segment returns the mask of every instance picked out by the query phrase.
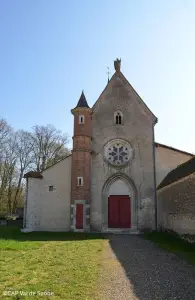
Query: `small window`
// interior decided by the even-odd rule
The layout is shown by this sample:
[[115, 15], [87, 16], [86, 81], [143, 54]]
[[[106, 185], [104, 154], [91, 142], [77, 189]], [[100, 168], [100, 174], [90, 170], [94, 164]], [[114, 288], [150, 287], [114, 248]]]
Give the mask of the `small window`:
[[122, 125], [123, 121], [123, 116], [121, 112], [116, 112], [115, 115], [115, 124], [118, 125]]
[[54, 190], [54, 186], [49, 186], [49, 190], [50, 192]]
[[79, 124], [84, 124], [84, 115], [79, 115]]
[[116, 118], [116, 124], [121, 125], [122, 123], [122, 118], [120, 113], [117, 113]]
[[83, 186], [83, 177], [77, 177], [77, 185], [79, 186]]

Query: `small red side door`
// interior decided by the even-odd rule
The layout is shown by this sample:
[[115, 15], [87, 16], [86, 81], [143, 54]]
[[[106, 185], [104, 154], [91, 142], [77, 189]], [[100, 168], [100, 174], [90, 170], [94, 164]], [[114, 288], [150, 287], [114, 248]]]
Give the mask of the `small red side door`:
[[76, 204], [76, 229], [83, 229], [83, 204]]

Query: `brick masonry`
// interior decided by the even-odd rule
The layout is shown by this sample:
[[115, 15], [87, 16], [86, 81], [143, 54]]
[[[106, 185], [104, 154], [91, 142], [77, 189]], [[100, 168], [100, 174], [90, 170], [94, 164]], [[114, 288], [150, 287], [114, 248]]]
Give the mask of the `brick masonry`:
[[[71, 110], [74, 116], [74, 134], [73, 139], [72, 162], [72, 170], [71, 175], [72, 173], [71, 188], [71, 201], [73, 205], [75, 200], [86, 200], [86, 203], [90, 203], [91, 193], [91, 182], [90, 178], [91, 172], [91, 135], [92, 131], [91, 120], [91, 109], [83, 108], [79, 108]], [[84, 181], [83, 182], [83, 186], [77, 186], [77, 177], [83, 177]], [[79, 124], [79, 115], [84, 115], [85, 121], [84, 119], [84, 124]]]
[[[72, 114], [74, 115], [74, 130], [73, 141], [72, 160], [71, 183], [71, 204], [75, 206], [74, 213], [71, 220], [72, 224], [72, 227], [75, 231], [75, 225], [76, 203], [79, 201], [83, 201], [84, 209], [84, 220], [85, 226], [89, 227], [89, 219], [86, 220], [86, 209], [85, 205], [90, 204], [91, 200], [91, 155], [92, 149], [91, 136], [92, 132], [91, 117], [91, 109], [87, 108], [80, 107], [72, 110]], [[78, 177], [83, 177], [83, 186], [78, 186]], [[84, 116], [84, 123], [79, 125], [79, 117], [80, 115]]]

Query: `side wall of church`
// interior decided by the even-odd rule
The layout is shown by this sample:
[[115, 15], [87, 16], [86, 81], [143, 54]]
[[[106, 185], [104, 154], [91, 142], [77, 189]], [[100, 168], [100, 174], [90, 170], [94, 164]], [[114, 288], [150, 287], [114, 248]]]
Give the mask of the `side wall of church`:
[[[53, 167], [49, 168], [42, 173], [43, 179], [28, 178], [28, 195], [27, 199], [26, 220], [26, 228], [33, 230], [60, 231], [66, 231], [70, 230], [70, 207], [71, 185], [71, 156], [54, 165]], [[49, 192], [49, 186], [53, 186], [54, 190]]]
[[[93, 153], [92, 154], [92, 185], [91, 222], [93, 228], [97, 230], [102, 230], [103, 218], [103, 214], [106, 209], [106, 204], [102, 197], [102, 192], [104, 184], [108, 179], [116, 173], [124, 174], [131, 180], [135, 187], [135, 202], [137, 214], [137, 229], [154, 228], [155, 224], [154, 205], [155, 194], [154, 183], [154, 170], [153, 147], [153, 121], [151, 115], [145, 111], [139, 102], [139, 97], [123, 78], [117, 78], [116, 73], [112, 79], [98, 101], [94, 106], [93, 110], [92, 125], [93, 129], [92, 142]], [[133, 156], [131, 161], [126, 167], [116, 168], [108, 164], [104, 158], [104, 146], [111, 140], [117, 138], [123, 139], [130, 143], [133, 149]], [[124, 125], [114, 125], [114, 113], [118, 110], [122, 111], [124, 118]]]
[[195, 174], [191, 174], [191, 175], [183, 178], [157, 191], [158, 203], [158, 223], [159, 227], [165, 229], [172, 230], [180, 234], [195, 234]]
[[155, 147], [155, 151], [156, 171], [156, 187], [157, 185], [157, 188], [160, 183], [170, 171], [174, 169], [179, 165], [187, 161], [193, 157], [191, 155], [172, 150], [173, 149], [169, 149], [159, 146], [157, 147]]

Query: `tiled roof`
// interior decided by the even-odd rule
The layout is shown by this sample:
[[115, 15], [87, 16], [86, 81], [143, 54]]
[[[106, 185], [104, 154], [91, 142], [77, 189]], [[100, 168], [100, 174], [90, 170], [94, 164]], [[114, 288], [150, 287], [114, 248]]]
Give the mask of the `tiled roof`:
[[195, 157], [192, 157], [191, 159], [184, 163], [180, 165], [176, 168], [170, 172], [168, 174], [163, 180], [157, 188], [158, 191], [160, 189], [183, 178], [190, 175], [191, 174], [195, 172]]
[[82, 92], [82, 93], [78, 102], [76, 108], [80, 107], [84, 107], [89, 108], [89, 106], [87, 102], [86, 98], [83, 91]]

